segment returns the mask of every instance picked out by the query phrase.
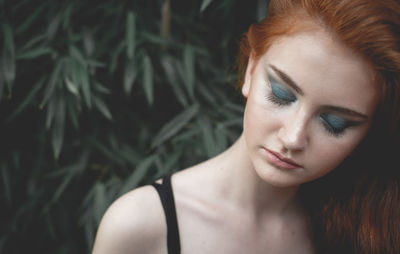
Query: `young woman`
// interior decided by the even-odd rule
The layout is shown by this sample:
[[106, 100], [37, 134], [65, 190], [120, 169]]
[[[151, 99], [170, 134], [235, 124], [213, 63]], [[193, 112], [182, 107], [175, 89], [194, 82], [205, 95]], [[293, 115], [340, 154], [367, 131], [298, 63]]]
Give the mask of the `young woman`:
[[400, 2], [393, 0], [270, 0], [269, 17], [259, 23], [251, 26], [241, 42], [241, 91], [246, 100], [242, 135], [229, 149], [214, 158], [160, 180], [153, 186], [145, 186], [132, 191], [118, 199], [107, 211], [100, 225], [93, 250], [93, 254], [112, 253], [230, 253], [398, 253], [400, 246], [400, 182], [396, 173], [397, 165], [389, 143], [396, 141], [397, 126], [400, 120], [399, 94], [400, 84]]

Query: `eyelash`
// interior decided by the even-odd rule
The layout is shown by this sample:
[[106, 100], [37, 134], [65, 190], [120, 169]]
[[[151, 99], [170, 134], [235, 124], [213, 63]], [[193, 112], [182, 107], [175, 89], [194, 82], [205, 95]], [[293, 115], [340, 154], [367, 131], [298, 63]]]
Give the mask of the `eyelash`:
[[350, 126], [347, 126], [343, 128], [336, 128], [331, 125], [325, 120], [321, 117], [322, 123], [324, 127], [328, 132], [330, 134], [336, 137], [339, 137], [343, 135], [345, 130]]
[[[353, 124], [346, 124], [346, 126], [342, 128], [337, 128], [333, 126], [326, 120], [321, 116], [320, 117], [321, 120], [325, 130], [331, 135], [335, 137], [339, 137], [343, 135], [345, 130]], [[276, 105], [280, 107], [286, 106], [297, 100], [297, 98], [294, 100], [287, 100], [283, 98], [281, 98], [275, 94], [274, 94], [272, 86], [273, 86], [271, 79], [269, 79], [271, 90], [266, 97], [267, 99]]]

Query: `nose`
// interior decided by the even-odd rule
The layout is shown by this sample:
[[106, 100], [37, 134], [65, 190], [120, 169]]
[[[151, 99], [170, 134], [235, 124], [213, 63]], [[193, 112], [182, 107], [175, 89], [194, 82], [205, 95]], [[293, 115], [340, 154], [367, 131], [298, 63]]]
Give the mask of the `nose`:
[[278, 132], [278, 138], [285, 149], [292, 151], [296, 151], [303, 150], [307, 146], [308, 140], [307, 128], [308, 122], [308, 118], [305, 112], [299, 110], [298, 112], [284, 120]]

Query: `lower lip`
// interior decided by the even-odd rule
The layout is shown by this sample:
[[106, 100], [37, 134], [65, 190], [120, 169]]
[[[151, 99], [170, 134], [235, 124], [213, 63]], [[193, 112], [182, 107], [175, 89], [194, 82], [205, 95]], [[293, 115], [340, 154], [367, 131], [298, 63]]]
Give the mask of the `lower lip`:
[[300, 167], [297, 165], [291, 164], [287, 162], [283, 161], [277, 157], [277, 156], [266, 149], [263, 150], [266, 152], [266, 157], [268, 161], [269, 162], [275, 166], [282, 169], [290, 170], [295, 169]]

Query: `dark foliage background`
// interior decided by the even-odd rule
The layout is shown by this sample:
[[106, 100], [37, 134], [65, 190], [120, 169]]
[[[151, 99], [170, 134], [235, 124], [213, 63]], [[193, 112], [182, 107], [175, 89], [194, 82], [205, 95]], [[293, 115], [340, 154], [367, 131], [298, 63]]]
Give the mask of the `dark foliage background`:
[[0, 201], [0, 253], [90, 253], [98, 224], [106, 208], [120, 195], [140, 185], [149, 183], [163, 175], [189, 166], [219, 153], [232, 143], [240, 134], [243, 109], [240, 93], [236, 88], [235, 64], [240, 37], [250, 24], [264, 17], [266, 13], [266, 0], [245, 1], [239, 0], [129, 0], [104, 1], [52, 0], [0, 0]]

